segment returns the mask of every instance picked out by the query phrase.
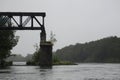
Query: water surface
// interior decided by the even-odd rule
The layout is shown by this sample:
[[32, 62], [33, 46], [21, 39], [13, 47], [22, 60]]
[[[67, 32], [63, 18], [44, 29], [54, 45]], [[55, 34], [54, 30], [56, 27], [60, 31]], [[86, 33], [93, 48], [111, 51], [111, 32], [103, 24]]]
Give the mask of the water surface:
[[0, 69], [0, 80], [120, 80], [120, 64], [80, 64], [78, 65], [72, 65], [64, 66], [66, 65], [58, 66], [53, 66], [53, 69], [40, 69], [39, 66], [12, 66], [6, 69]]

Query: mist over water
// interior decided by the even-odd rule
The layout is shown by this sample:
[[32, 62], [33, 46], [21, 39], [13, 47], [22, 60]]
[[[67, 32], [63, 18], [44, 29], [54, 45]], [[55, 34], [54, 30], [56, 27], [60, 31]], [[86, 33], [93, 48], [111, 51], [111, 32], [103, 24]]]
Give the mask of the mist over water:
[[0, 80], [120, 80], [120, 64], [80, 64], [78, 65], [73, 65], [65, 66], [67, 65], [59, 66], [53, 66], [53, 69], [40, 69], [39, 66], [12, 66], [6, 69], [0, 69]]

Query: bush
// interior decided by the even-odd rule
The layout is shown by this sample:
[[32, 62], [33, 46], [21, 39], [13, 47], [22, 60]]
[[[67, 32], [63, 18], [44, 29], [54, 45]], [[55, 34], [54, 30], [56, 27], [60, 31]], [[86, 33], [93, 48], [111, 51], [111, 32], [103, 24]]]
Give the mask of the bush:
[[26, 65], [36, 65], [36, 63], [32, 61], [28, 61], [27, 60]]

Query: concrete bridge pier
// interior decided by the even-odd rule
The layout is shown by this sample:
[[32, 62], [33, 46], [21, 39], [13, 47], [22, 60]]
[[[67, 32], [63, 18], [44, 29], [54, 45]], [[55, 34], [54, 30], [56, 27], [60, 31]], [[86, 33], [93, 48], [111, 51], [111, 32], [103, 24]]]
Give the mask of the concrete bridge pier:
[[52, 68], [52, 46], [53, 46], [51, 42], [41, 42], [40, 45], [40, 62], [39, 60], [40, 64], [39, 62], [41, 68]]

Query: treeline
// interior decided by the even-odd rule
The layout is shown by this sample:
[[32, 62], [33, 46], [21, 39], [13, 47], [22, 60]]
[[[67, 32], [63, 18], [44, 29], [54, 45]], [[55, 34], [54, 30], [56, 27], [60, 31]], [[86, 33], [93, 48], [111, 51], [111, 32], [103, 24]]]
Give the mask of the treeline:
[[94, 41], [89, 42], [82, 44], [78, 43], [74, 45], [71, 45], [63, 48], [56, 51], [54, 55], [55, 56], [61, 60], [65, 61], [80, 62], [96, 62], [103, 63], [107, 62], [112, 63], [119, 63], [120, 61], [120, 38], [119, 38], [115, 36], [111, 36], [113, 37], [109, 37]]
[[25, 57], [19, 54], [15, 54], [17, 55], [10, 56], [7, 58], [6, 59], [7, 62], [22, 62], [27, 61], [25, 62], [29, 61], [32, 61], [33, 59], [33, 54], [29, 54], [26, 56]]

